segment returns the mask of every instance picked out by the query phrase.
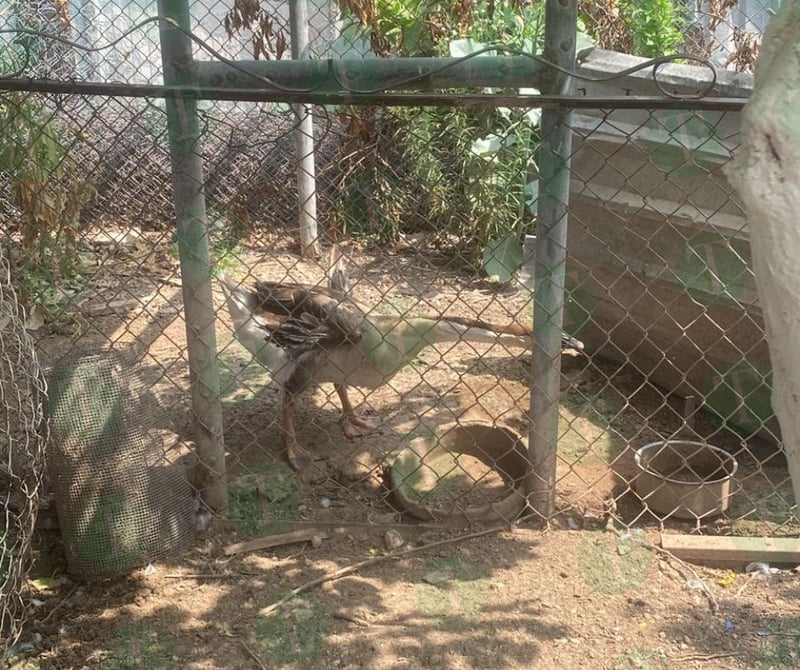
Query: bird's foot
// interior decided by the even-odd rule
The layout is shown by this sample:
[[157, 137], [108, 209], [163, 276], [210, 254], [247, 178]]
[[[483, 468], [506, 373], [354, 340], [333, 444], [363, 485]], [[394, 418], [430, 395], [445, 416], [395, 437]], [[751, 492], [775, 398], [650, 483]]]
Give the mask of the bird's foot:
[[381, 419], [361, 416], [354, 414], [350, 415], [345, 415], [342, 420], [342, 429], [345, 436], [350, 439], [357, 437], [366, 436], [380, 431], [382, 424]]
[[303, 447], [298, 442], [293, 442], [287, 446], [287, 458], [289, 463], [293, 469], [299, 472], [305, 470], [312, 464], [313, 460], [311, 453]]

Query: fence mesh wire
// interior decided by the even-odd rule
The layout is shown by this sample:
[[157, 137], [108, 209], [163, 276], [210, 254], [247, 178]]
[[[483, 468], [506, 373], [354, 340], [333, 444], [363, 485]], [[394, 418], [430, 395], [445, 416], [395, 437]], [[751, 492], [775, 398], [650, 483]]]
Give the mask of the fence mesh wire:
[[[518, 512], [521, 465], [515, 460], [529, 433], [530, 397], [538, 391], [524, 328], [531, 322], [533, 265], [521, 242], [536, 243], [540, 109], [495, 106], [313, 106], [318, 223], [324, 252], [318, 259], [301, 257], [297, 238], [296, 115], [287, 103], [200, 102], [210, 252], [215, 270], [250, 288], [257, 279], [329, 287], [336, 274], [336, 251], [345, 252], [348, 295], [357, 300], [380, 345], [407, 364], [379, 385], [355, 384], [348, 399], [363, 417], [355, 425], [344, 398], [327, 381], [293, 398], [296, 440], [312, 454], [313, 464], [298, 475], [286, 463], [285, 395], [271, 373], [240, 343], [219, 282], [214, 287], [231, 516], [244, 533], [276, 532], [312, 522], [316, 525], [495, 515], [511, 522]], [[565, 331], [586, 345], [563, 352], [555, 522], [591, 524], [611, 516], [628, 524], [669, 518], [674, 527], [733, 534], [797, 532], [794, 501], [770, 398], [770, 363], [752, 273], [744, 214], [722, 170], [739, 145], [737, 111], [673, 109], [596, 109], [573, 113]], [[43, 357], [53, 365], [77, 352], [114, 352], [135, 367], [166, 416], [151, 427], [189, 441], [194, 438], [186, 341], [164, 102], [158, 99], [3, 91], [0, 97], [5, 162], [0, 167], [0, 217], [21, 294], [31, 307], [26, 322]], [[10, 28], [24, 25], [89, 45], [120, 39], [112, 48], [90, 53], [40, 36], [30, 44], [24, 74], [133, 83], [160, 83], [158, 28], [151, 8], [132, 3], [69, 3], [66, 16], [44, 2], [0, 14]], [[287, 58], [288, 11], [237, 2], [192, 6], [194, 34], [227, 58]], [[697, 3], [675, 20], [688, 51], [740, 72], [751, 70], [767, 11], [747, 12], [748, 3]], [[311, 56], [386, 54], [388, 38], [379, 24], [324, 5], [311, 15]], [[645, 35], [632, 30], [626, 2], [583, 3], [583, 24], [597, 46], [639, 51]], [[713, 516], [679, 485], [698, 476], [720, 487], [725, 513]], [[692, 450], [661, 460], [636, 450], [669, 439], [721, 448], [697, 458]], [[599, 49], [582, 63], [584, 74], [611, 73], [620, 63]], [[649, 82], [614, 82], [606, 94], [654, 94]], [[360, 380], [371, 376], [346, 356], [331, 362]], [[495, 429], [491, 439], [452, 431], [477, 423]], [[641, 490], [641, 469], [658, 471], [653, 491]], [[701, 88], [708, 72], [697, 67], [695, 86]], [[196, 58], [210, 59], [208, 50], [196, 42]], [[310, 330], [300, 319], [289, 336]], [[407, 56], [421, 43], [402, 43]], [[379, 421], [378, 432], [357, 436]]]
[[45, 430], [41, 403], [45, 387], [32, 339], [24, 329], [24, 316], [13, 287], [4, 250], [0, 246], [0, 502], [2, 506], [0, 517], [0, 631], [5, 645], [13, 645], [20, 636], [26, 607], [21, 596], [30, 565], [34, 527], [42, 485], [44, 465], [43, 453]]

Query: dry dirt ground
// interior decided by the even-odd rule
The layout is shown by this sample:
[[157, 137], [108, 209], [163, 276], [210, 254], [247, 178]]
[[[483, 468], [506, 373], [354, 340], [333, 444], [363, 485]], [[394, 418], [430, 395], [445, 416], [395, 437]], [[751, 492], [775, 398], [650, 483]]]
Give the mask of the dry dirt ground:
[[[113, 579], [90, 583], [67, 576], [58, 534], [43, 527], [38, 538], [36, 572], [28, 592], [31, 620], [26, 638], [37, 652], [18, 667], [65, 668], [448, 668], [800, 668], [800, 614], [797, 575], [787, 571], [764, 578], [744, 576], [742, 564], [729, 569], [691, 568], [657, 551], [658, 532], [787, 532], [788, 474], [767, 447], [722, 432], [705, 417], [694, 428], [738, 455], [742, 488], [731, 516], [703, 525], [670, 521], [664, 528], [630, 492], [633, 449], [681, 428], [681, 401], [647, 384], [629, 369], [582, 357], [565, 360], [559, 443], [558, 516], [547, 530], [520, 525], [472, 538], [483, 526], [436, 526], [411, 520], [394, 506], [381, 473], [403, 440], [456, 420], [493, 421], [527, 435], [530, 360], [526, 353], [489, 345], [447, 345], [429, 349], [382, 390], [353, 398], [385, 421], [383, 434], [347, 441], [338, 427], [339, 409], [329, 388], [319, 388], [302, 402], [298, 414], [299, 437], [319, 455], [314, 476], [301, 481], [285, 469], [279, 449], [278, 393], [232, 338], [220, 294], [216, 292], [232, 519], [215, 521], [183, 556]], [[70, 351], [115, 350], [132, 362], [148, 388], [150, 414], [134, 418], [185, 443], [193, 439], [179, 282], [168, 240], [142, 236], [97, 245], [98, 272], [73, 320], [38, 332], [43, 357], [51, 362]], [[403, 250], [379, 257], [354, 248], [350, 263], [356, 298], [381, 310], [422, 313], [438, 310], [500, 322], [530, 318], [529, 297], [521, 287], [502, 290], [480, 282], [438, 256]], [[322, 281], [325, 268], [299, 259], [284, 239], [246, 248], [231, 274]], [[316, 528], [318, 541], [225, 556], [225, 545], [293, 528]], [[472, 462], [456, 473], [453, 491], [485, 498], [502, 494], [503, 485]], [[373, 560], [346, 576], [310, 588], [267, 617], [261, 611], [290, 590], [366, 560]], [[386, 559], [386, 531], [396, 529], [410, 553]], [[608, 529], [609, 512], [634, 528]]]
[[[152, 575], [139, 571], [127, 578], [88, 586], [67, 582], [41, 596], [45, 613], [57, 609], [38, 629], [51, 647], [36, 659], [42, 668], [459, 668], [755, 668], [794, 668], [800, 666], [800, 612], [797, 605], [798, 576], [776, 575], [763, 582], [719, 570], [697, 570], [715, 597], [718, 609], [714, 612], [708, 596], [691, 586], [693, 575], [674, 561], [664, 560], [638, 540], [630, 541], [602, 531], [550, 531], [519, 530], [428, 549], [412, 556], [367, 567], [301, 595], [278, 612], [264, 618], [258, 612], [292, 588], [382, 552], [381, 540], [369, 535], [333, 538], [318, 548], [296, 547], [257, 552], [231, 560], [221, 556], [222, 535], [203, 540], [180, 562], [158, 564]], [[454, 536], [438, 531], [425, 540], [434, 541]]]

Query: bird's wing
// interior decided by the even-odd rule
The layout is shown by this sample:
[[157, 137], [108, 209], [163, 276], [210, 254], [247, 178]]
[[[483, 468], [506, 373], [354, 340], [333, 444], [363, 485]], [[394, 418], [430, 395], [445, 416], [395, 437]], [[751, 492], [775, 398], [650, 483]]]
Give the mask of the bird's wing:
[[361, 338], [361, 325], [365, 316], [360, 307], [342, 292], [318, 286], [290, 283], [258, 281], [254, 290], [256, 313], [265, 322], [271, 342], [298, 352], [316, 347], [334, 348], [340, 345], [357, 343]]

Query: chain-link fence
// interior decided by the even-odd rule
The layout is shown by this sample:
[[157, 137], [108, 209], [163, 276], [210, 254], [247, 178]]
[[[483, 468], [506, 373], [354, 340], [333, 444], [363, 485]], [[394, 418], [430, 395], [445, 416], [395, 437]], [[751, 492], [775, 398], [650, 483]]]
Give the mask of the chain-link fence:
[[[227, 513], [244, 533], [259, 535], [297, 528], [406, 522], [514, 521], [524, 509], [532, 396], [544, 392], [531, 366], [531, 325], [539, 210], [551, 186], [543, 182], [541, 109], [521, 103], [518, 88], [447, 97], [447, 91], [429, 91], [423, 102], [384, 98], [376, 85], [373, 103], [297, 106], [294, 87], [261, 77], [273, 101], [237, 88], [235, 101], [198, 102], [201, 176], [170, 162], [170, 106], [146, 85], [162, 83], [155, 7], [150, 4], [85, 2], [12, 4], [3, 10], [2, 67], [11, 74], [0, 96], [0, 220], [9, 257], [39, 354], [50, 367], [77, 355], [120, 355], [162, 409], [144, 431], [162, 447], [157, 464], [184, 463], [197, 493], [227, 475]], [[590, 524], [610, 516], [629, 525], [653, 519], [718, 533], [784, 533], [796, 530], [790, 482], [770, 401], [770, 363], [752, 274], [745, 217], [722, 170], [738, 146], [738, 109], [751, 87], [750, 70], [767, 7], [745, 14], [749, 3], [705, 3], [679, 11], [668, 27], [696, 39], [687, 50], [726, 66], [711, 83], [708, 66], [661, 65], [599, 48], [582, 52], [574, 94], [607, 101], [572, 113], [564, 333], [559, 407], [555, 522]], [[483, 5], [431, 17], [423, 31], [395, 25], [368, 5], [345, 3], [344, 13], [327, 5], [311, 10], [308, 57], [389, 55], [481, 56], [484, 45], [505, 40], [518, 54], [541, 46], [541, 12], [504, 24]], [[214, 5], [192, 4], [193, 55], [202, 60], [288, 58], [292, 29], [288, 9], [232, 0]], [[595, 3], [582, 9], [585, 43], [657, 56], [681, 44], [645, 45], [662, 53], [642, 53], [647, 31], [628, 17], [625, 3]], [[19, 83], [20, 74], [63, 82], [104, 81], [122, 88], [71, 93], [37, 82]], [[224, 430], [224, 474], [189, 449], [195, 441], [221, 445]], [[201, 190], [207, 212], [191, 211], [188, 225], [173, 225], [187, 210], [176, 189]], [[192, 284], [208, 253], [214, 272], [211, 297]], [[197, 412], [197, 398], [222, 405], [221, 423]], [[197, 302], [212, 310], [217, 335], [196, 321]], [[297, 235], [309, 222], [316, 224], [318, 256]], [[311, 137], [313, 188], [306, 191], [311, 168], [297, 129]], [[117, 524], [109, 542], [132, 534], [126, 524]], [[218, 368], [202, 356], [216, 349]], [[708, 94], [736, 100], [702, 102]], [[123, 553], [129, 565], [145, 555]]]

